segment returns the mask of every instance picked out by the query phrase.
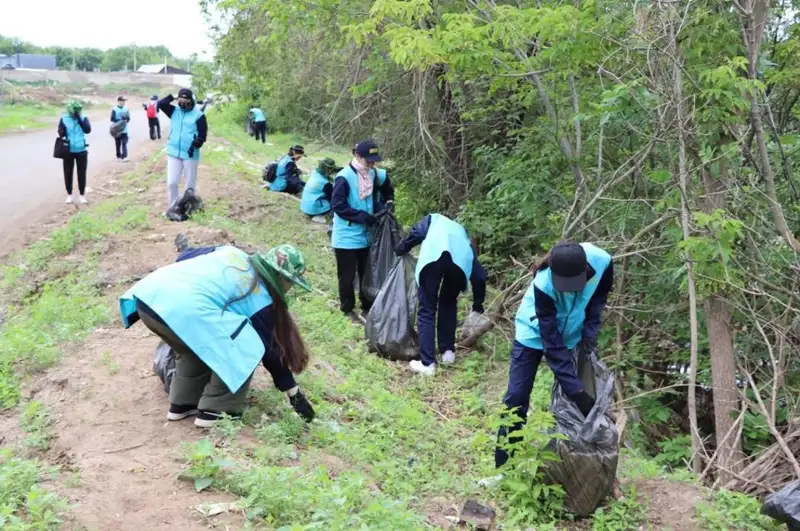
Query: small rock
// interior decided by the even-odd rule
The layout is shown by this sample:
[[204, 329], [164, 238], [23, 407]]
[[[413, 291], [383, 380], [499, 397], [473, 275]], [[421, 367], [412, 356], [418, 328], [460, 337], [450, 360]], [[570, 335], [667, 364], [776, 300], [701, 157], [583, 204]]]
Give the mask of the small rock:
[[467, 500], [460, 511], [459, 516], [460, 521], [469, 525], [476, 530], [489, 531], [493, 530], [496, 516], [496, 512], [490, 507], [483, 505], [476, 501], [472, 500]]
[[152, 234], [147, 236], [145, 239], [149, 241], [156, 242], [160, 242], [165, 240], [166, 238], [166, 234], [160, 234], [156, 233], [158, 234]]

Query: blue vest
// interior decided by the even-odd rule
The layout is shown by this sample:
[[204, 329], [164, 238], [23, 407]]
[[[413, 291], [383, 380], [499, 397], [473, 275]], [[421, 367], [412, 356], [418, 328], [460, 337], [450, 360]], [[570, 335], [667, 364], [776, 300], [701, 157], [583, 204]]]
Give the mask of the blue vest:
[[431, 220], [427, 234], [421, 246], [416, 268], [416, 277], [418, 286], [420, 274], [424, 267], [440, 259], [444, 252], [448, 252], [451, 256], [454, 264], [465, 273], [465, 291], [468, 285], [468, 281], [471, 276], [474, 257], [469, 238], [464, 228], [456, 222], [440, 214], [431, 214]]
[[385, 199], [382, 193], [379, 189], [385, 182], [387, 175], [387, 169], [376, 168], [377, 176], [377, 183], [376, 188], [374, 194], [374, 199], [375, 203], [374, 208], [375, 211], [380, 212], [385, 206]]
[[276, 174], [275, 180], [270, 184], [269, 189], [276, 192], [281, 192], [285, 190], [287, 185], [288, 173], [287, 167], [292, 158], [287, 154], [280, 158], [277, 163]]
[[[122, 107], [116, 106], [113, 109], [115, 120], [119, 121], [124, 117], [129, 115], [129, 109], [125, 106]], [[123, 133], [128, 135], [129, 130], [127, 122], [123, 132]]]
[[255, 122], [265, 122], [266, 118], [264, 113], [261, 109], [257, 108], [253, 108], [249, 110], [251, 111], [250, 112], [253, 116], [252, 121]]
[[86, 141], [85, 134], [77, 120], [69, 114], [63, 114], [61, 120], [66, 130], [69, 144], [70, 153], [81, 153], [86, 151]]
[[184, 111], [176, 105], [171, 117], [171, 123], [169, 136], [167, 144], [167, 152], [168, 156], [186, 160], [190, 159], [199, 160], [200, 156], [200, 149], [194, 148], [193, 156], [189, 156], [188, 151], [196, 137], [198, 133], [197, 121], [204, 115], [196, 106], [188, 111]]
[[325, 197], [323, 188], [331, 182], [316, 169], [312, 173], [312, 174], [303, 191], [300, 208], [302, 212], [308, 215], [313, 216], [324, 214], [330, 211], [331, 207], [330, 203]]
[[231, 392], [236, 392], [252, 374], [265, 353], [265, 347], [255, 328], [250, 324], [249, 317], [273, 303], [264, 285], [259, 283], [254, 292], [240, 301], [230, 304], [223, 313], [222, 309], [226, 302], [245, 293], [250, 286], [254, 273], [248, 262], [248, 254], [234, 247], [223, 246], [210, 253], [160, 268], [146, 276], [120, 298], [120, 310], [124, 326], [131, 327], [131, 316], [135, 313], [137, 299], [148, 305], [191, 350], [227, 385]]
[[[369, 247], [371, 243], [371, 234], [366, 225], [352, 222], [344, 219], [334, 213], [332, 236], [332, 248], [337, 249], [363, 249]], [[342, 177], [347, 180], [349, 187], [348, 203], [351, 208], [365, 211], [371, 215], [374, 213], [373, 206], [373, 193], [362, 200], [359, 196], [359, 177], [349, 164], [338, 173], [337, 178]], [[373, 169], [373, 179], [377, 179]]]
[[561, 331], [565, 346], [569, 349], [575, 348], [581, 340], [585, 318], [585, 310], [596, 290], [603, 274], [611, 262], [612, 258], [610, 254], [600, 248], [588, 243], [582, 243], [588, 262], [596, 272], [582, 291], [578, 293], [558, 292], [553, 289], [551, 270], [547, 269], [537, 272], [534, 279], [524, 297], [515, 319], [516, 330], [515, 339], [527, 347], [541, 350], [544, 348], [540, 333], [538, 318], [536, 318], [534, 286], [551, 297], [555, 302], [558, 326]]

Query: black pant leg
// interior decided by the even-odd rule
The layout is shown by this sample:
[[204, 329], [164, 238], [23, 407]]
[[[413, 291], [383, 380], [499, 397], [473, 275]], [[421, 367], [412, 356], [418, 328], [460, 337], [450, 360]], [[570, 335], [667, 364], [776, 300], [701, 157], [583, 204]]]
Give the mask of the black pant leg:
[[65, 186], [68, 195], [71, 195], [73, 190], [73, 171], [75, 159], [73, 153], [69, 153], [62, 159], [63, 165], [63, 170]]
[[358, 270], [360, 292], [359, 296], [363, 312], [368, 312], [372, 306], [372, 302], [365, 290], [365, 284], [364, 280], [369, 264], [369, 248], [356, 250], [357, 272]]
[[335, 249], [335, 254], [337, 265], [337, 272], [340, 303], [340, 309], [346, 314], [352, 312], [355, 306], [354, 284], [357, 267], [356, 251], [348, 249]]
[[84, 152], [76, 154], [75, 153], [75, 157], [77, 168], [78, 185], [80, 196], [85, 194], [87, 179], [88, 152], [84, 151]]
[[116, 137], [115, 140], [116, 153], [116, 157], [117, 159], [121, 159], [121, 145], [122, 137]]

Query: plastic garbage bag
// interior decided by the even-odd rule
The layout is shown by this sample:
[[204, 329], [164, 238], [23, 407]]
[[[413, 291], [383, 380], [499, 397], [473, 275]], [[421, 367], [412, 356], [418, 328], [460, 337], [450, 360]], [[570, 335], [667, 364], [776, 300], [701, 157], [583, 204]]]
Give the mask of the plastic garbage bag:
[[109, 132], [112, 137], [117, 138], [121, 136], [124, 132], [127, 122], [124, 120], [120, 120], [112, 123], [109, 128]]
[[549, 463], [544, 472], [546, 480], [550, 483], [561, 484], [565, 492], [565, 504], [570, 511], [581, 517], [589, 516], [613, 490], [619, 455], [619, 436], [615, 423], [608, 414], [613, 402], [615, 376], [596, 355], [577, 349], [576, 358], [579, 379], [592, 385], [586, 385], [586, 391], [595, 398], [595, 405], [586, 419], [575, 403], [566, 396], [556, 381], [552, 391], [550, 409], [556, 420], [555, 432], [563, 435], [565, 439], [553, 439], [548, 448], [559, 456], [560, 462]]
[[761, 512], [779, 522], [787, 524], [789, 531], [800, 531], [800, 480], [788, 484], [781, 490], [766, 497], [763, 503]]
[[414, 276], [416, 261], [413, 257], [407, 255], [395, 259], [394, 267], [390, 271], [367, 316], [366, 337], [370, 351], [376, 352], [381, 356], [392, 360], [409, 361], [418, 357], [418, 336], [414, 326], [417, 305], [416, 286]]
[[170, 207], [166, 213], [167, 218], [173, 221], [181, 222], [189, 219], [195, 212], [202, 212], [204, 208], [202, 200], [198, 195], [196, 195], [193, 188], [188, 188], [180, 200], [171, 207]]
[[461, 326], [458, 343], [462, 347], [470, 347], [474, 345], [481, 336], [487, 332], [493, 327], [493, 323], [487, 315], [471, 311]]
[[372, 240], [367, 271], [363, 280], [364, 288], [363, 294], [370, 300], [374, 301], [394, 264], [395, 257], [394, 248], [402, 239], [401, 227], [393, 215], [389, 211], [385, 210], [376, 215], [377, 222], [372, 231]]
[[166, 392], [168, 393], [171, 385], [172, 379], [176, 369], [176, 361], [174, 352], [170, 346], [161, 340], [155, 351], [153, 362], [153, 372], [158, 375], [162, 381]]

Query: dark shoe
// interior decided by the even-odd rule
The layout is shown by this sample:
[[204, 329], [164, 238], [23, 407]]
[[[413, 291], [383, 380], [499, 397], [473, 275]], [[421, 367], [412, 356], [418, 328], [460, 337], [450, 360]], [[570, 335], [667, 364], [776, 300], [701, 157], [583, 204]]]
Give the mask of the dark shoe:
[[184, 234], [178, 234], [175, 239], [174, 242], [177, 252], [181, 253], [185, 251], [189, 246], [189, 242], [188, 237]]
[[573, 402], [577, 405], [584, 417], [588, 417], [595, 404], [595, 400], [585, 391], [580, 392], [572, 397]]
[[357, 314], [354, 310], [352, 312], [345, 314], [354, 324], [361, 326], [365, 325], [365, 319]]
[[171, 404], [168, 412], [167, 419], [171, 421], [176, 421], [181, 420], [198, 413], [197, 405], [181, 405]]
[[289, 398], [290, 403], [299, 416], [307, 422], [311, 422], [315, 418], [315, 413], [312, 406], [302, 392], [298, 391], [295, 395]]
[[[198, 413], [194, 423], [195, 426], [203, 428], [210, 428], [223, 417], [223, 413], [206, 410], [200, 410]], [[242, 416], [239, 414], [235, 414], [227, 413], [226, 415], [234, 420], [238, 420]]]

